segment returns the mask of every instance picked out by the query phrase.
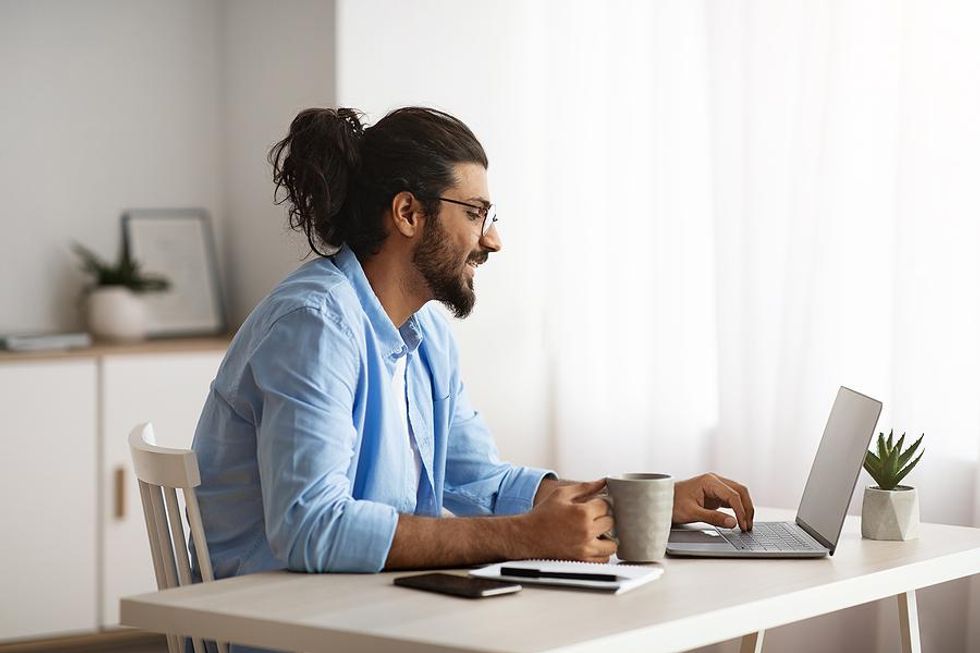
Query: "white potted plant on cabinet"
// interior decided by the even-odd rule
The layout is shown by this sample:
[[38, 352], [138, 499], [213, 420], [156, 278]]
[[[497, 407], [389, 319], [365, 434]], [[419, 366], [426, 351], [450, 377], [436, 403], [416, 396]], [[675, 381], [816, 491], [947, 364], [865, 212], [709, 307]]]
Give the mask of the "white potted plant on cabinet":
[[893, 430], [886, 439], [883, 433], [879, 433], [876, 453], [868, 450], [863, 466], [879, 485], [866, 487], [862, 509], [862, 536], [867, 539], [904, 541], [917, 538], [919, 526], [919, 507], [916, 488], [899, 484], [916, 465], [922, 457], [924, 449], [915, 459], [911, 460], [923, 439], [924, 433], [907, 449], [903, 451], [905, 433], [893, 445]]
[[84, 304], [88, 328], [96, 338], [113, 341], [132, 342], [145, 339], [147, 331], [147, 312], [141, 297], [142, 293], [162, 291], [169, 287], [169, 281], [161, 276], [144, 274], [140, 270], [140, 264], [130, 258], [127, 249], [123, 248], [117, 263], [111, 264], [76, 242], [72, 249], [81, 258], [83, 270], [93, 281], [85, 290]]

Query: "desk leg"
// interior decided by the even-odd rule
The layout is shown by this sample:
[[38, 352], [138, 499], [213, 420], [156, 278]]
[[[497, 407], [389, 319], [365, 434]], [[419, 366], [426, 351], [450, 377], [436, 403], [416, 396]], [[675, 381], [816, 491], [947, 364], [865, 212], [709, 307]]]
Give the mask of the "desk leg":
[[918, 619], [916, 597], [915, 590], [897, 595], [899, 611], [900, 633], [902, 648], [902, 653], [921, 653], [921, 648]]
[[764, 630], [748, 634], [742, 637], [741, 642], [740, 653], [762, 653], [763, 648]]

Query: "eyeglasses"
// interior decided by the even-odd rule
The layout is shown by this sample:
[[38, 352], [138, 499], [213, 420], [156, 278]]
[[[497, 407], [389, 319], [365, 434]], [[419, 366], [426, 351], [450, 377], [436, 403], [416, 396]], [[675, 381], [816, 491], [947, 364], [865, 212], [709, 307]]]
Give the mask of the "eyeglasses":
[[487, 204], [486, 206], [473, 204], [459, 200], [443, 197], [436, 197], [432, 198], [419, 198], [422, 199], [433, 199], [468, 207], [473, 209], [478, 213], [475, 215], [469, 211], [467, 212], [474, 220], [482, 216], [483, 222], [481, 229], [481, 238], [486, 235], [494, 223], [498, 221], [495, 208], [493, 204]]

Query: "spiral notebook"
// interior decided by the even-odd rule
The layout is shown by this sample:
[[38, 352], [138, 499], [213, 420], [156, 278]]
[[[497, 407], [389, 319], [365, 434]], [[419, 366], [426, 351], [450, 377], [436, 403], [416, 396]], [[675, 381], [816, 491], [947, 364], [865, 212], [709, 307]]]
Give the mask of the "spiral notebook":
[[[623, 564], [609, 564], [551, 560], [521, 560], [494, 564], [468, 572], [471, 576], [493, 579], [514, 581], [524, 584], [536, 584], [603, 591], [620, 594], [655, 580], [663, 574], [664, 570], [661, 566], [647, 566]], [[596, 580], [543, 577], [538, 578], [521, 575], [509, 575], [500, 571], [504, 568], [512, 568], [534, 570], [548, 574], [560, 573], [593, 575], [598, 574], [615, 576], [615, 580]]]

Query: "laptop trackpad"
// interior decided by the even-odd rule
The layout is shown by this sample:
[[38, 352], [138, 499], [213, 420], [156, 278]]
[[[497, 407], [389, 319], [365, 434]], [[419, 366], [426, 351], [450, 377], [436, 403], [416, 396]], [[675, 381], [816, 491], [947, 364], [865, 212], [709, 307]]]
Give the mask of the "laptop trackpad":
[[728, 546], [728, 543], [719, 535], [717, 531], [712, 529], [675, 528], [671, 530], [669, 538], [670, 544], [722, 544]]

